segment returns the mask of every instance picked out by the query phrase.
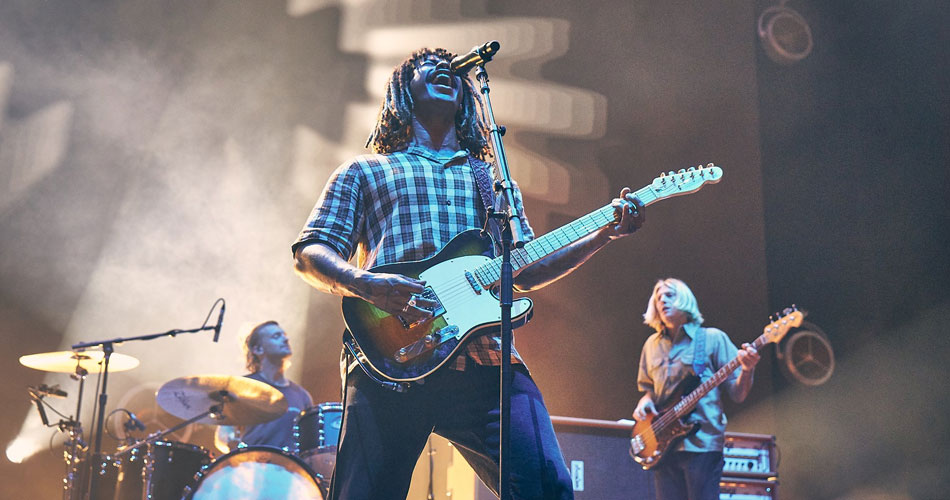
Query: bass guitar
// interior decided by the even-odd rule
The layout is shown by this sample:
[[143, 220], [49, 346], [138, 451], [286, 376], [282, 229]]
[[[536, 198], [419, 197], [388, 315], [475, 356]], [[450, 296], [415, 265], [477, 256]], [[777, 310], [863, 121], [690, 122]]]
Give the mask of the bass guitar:
[[[698, 384], [698, 379], [694, 376], [689, 377], [680, 384], [668, 403], [661, 406], [657, 413], [635, 423], [630, 441], [631, 455], [646, 471], [654, 467], [663, 459], [668, 450], [682, 439], [698, 430], [700, 423], [684, 423], [683, 418], [691, 413], [701, 398], [728, 378], [740, 365], [738, 358], [734, 358], [703, 383]], [[757, 350], [768, 343], [780, 341], [790, 329], [801, 325], [804, 313], [793, 308], [783, 310], [784, 316], [766, 326], [762, 335], [751, 344]], [[690, 391], [687, 395], [680, 398], [680, 394]]]
[[[501, 323], [501, 313], [496, 289], [501, 277], [501, 257], [493, 257], [493, 240], [478, 229], [461, 232], [434, 256], [424, 260], [392, 264], [375, 267], [370, 271], [405, 275], [424, 280], [427, 286], [421, 296], [437, 303], [431, 319], [411, 325], [399, 315], [392, 315], [359, 298], [346, 296], [341, 302], [344, 320], [351, 337], [346, 342], [362, 364], [380, 376], [394, 382], [417, 381], [433, 373], [458, 353], [466, 342], [478, 335], [498, 331]], [[593, 232], [615, 221], [615, 209], [609, 204], [553, 231], [528, 242], [521, 248], [511, 250], [513, 274]], [[633, 193], [644, 206], [664, 199], [694, 192], [706, 184], [718, 183], [723, 175], [720, 166], [711, 165], [661, 174], [652, 183]], [[520, 298], [512, 301], [512, 328], [520, 327], [530, 319], [533, 305], [529, 298]]]

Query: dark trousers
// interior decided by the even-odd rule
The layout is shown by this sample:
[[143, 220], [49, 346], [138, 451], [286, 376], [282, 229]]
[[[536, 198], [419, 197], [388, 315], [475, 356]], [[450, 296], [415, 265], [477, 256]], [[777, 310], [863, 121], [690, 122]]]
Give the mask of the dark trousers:
[[[349, 374], [342, 432], [339, 444], [330, 500], [403, 500], [407, 496], [413, 469], [432, 431], [454, 443], [482, 481], [498, 495], [499, 432], [499, 368], [475, 365], [462, 372], [446, 368], [426, 378], [425, 382], [402, 394], [380, 387], [358, 369]], [[522, 366], [513, 367], [510, 448], [512, 497], [516, 499], [573, 499], [572, 483], [560, 451], [549, 415], [537, 386]]]
[[724, 464], [722, 452], [694, 452], [676, 451], [670, 453], [661, 464], [654, 468], [654, 480], [657, 500], [718, 500], [720, 496], [719, 484]]

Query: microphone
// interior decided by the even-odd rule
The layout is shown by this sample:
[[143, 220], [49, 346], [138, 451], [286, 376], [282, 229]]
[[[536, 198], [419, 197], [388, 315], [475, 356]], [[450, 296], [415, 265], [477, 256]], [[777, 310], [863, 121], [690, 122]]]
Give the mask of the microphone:
[[60, 390], [58, 384], [51, 387], [44, 384], [39, 385], [41, 386], [35, 387], [30, 387], [31, 392], [39, 395], [56, 397], [57, 398], [67, 398], [68, 396], [67, 392]]
[[37, 409], [39, 413], [42, 422], [44, 426], [49, 427], [50, 425], [48, 418], [44, 408], [44, 404], [41, 398], [35, 397], [31, 398]]
[[500, 48], [500, 43], [497, 41], [491, 41], [479, 46], [475, 46], [466, 54], [460, 55], [454, 58], [450, 63], [452, 71], [456, 74], [460, 76], [465, 74], [474, 67], [485, 64], [491, 60]]
[[216, 326], [215, 325], [214, 331], [213, 342], [217, 343], [219, 338], [220, 332], [222, 325], [223, 319], [225, 312], [225, 308], [226, 304], [222, 298], [222, 304]]
[[124, 425], [124, 427], [127, 431], [136, 430], [144, 431], [146, 428], [145, 424], [136, 417], [134, 413], [127, 411], [129, 419]]

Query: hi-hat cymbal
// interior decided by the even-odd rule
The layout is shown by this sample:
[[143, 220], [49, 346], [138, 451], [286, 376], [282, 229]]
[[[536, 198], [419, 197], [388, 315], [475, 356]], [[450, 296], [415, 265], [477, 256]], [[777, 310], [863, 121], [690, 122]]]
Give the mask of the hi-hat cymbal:
[[265, 383], [242, 376], [216, 375], [199, 375], [177, 378], [165, 383], [156, 393], [156, 400], [163, 409], [174, 416], [187, 420], [196, 417], [213, 406], [223, 403], [223, 410], [219, 418], [208, 416], [196, 422], [217, 425], [255, 425], [276, 419], [288, 411], [288, 402], [280, 391]]
[[[100, 364], [105, 356], [102, 351], [93, 350], [77, 352], [71, 351], [63, 351], [42, 353], [22, 356], [18, 359], [22, 365], [42, 371], [64, 373], [76, 373], [77, 365], [90, 372], [96, 372], [100, 370]], [[109, 372], [119, 372], [133, 369], [139, 365], [139, 360], [134, 357], [118, 353], [112, 353], [109, 362]]]

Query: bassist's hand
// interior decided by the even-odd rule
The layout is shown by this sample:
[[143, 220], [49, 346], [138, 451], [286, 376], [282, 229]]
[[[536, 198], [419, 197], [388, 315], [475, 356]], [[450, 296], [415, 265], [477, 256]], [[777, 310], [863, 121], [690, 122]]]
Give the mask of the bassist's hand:
[[425, 281], [398, 274], [382, 273], [366, 273], [357, 279], [358, 283], [359, 296], [376, 307], [390, 314], [401, 317], [411, 324], [430, 318], [431, 314], [430, 310], [435, 307], [435, 303], [419, 296], [425, 289]]
[[653, 401], [648, 395], [645, 395], [639, 402], [632, 415], [635, 420], [642, 421], [646, 419], [648, 415], [656, 415], [657, 411]]
[[753, 372], [755, 365], [760, 361], [760, 356], [754, 346], [748, 343], [744, 343], [738, 353], [737, 357], [740, 363], [742, 370], [749, 373]]

